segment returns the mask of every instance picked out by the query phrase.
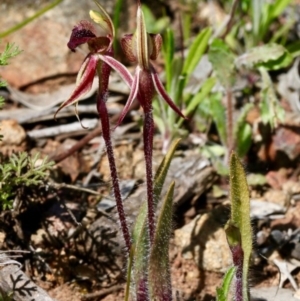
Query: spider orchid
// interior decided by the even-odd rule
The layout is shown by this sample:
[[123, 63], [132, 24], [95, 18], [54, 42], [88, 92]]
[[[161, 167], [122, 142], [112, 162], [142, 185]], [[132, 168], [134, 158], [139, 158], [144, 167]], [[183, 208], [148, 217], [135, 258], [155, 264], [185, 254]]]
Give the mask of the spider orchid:
[[144, 151], [146, 166], [147, 189], [148, 211], [148, 218], [150, 242], [153, 242], [155, 230], [155, 223], [154, 218], [155, 214], [154, 209], [153, 183], [152, 168], [153, 137], [154, 129], [154, 124], [152, 112], [152, 100], [156, 93], [179, 115], [183, 118], [185, 117], [169, 96], [164, 88], [162, 83], [159, 78], [158, 74], [150, 61], [156, 59], [161, 48], [162, 42], [161, 34], [147, 34], [144, 16], [142, 10], [140, 1], [138, 1], [137, 16], [137, 26], [135, 34], [127, 34], [121, 41], [121, 45], [125, 54], [129, 61], [138, 62], [131, 87], [131, 91], [126, 104], [120, 116], [117, 124], [120, 124], [130, 108], [135, 98], [137, 98], [144, 111], [145, 116], [143, 132], [144, 144]]
[[[81, 21], [78, 25], [73, 28], [69, 42], [67, 44], [71, 51], [75, 52], [76, 48], [81, 45], [86, 43], [88, 45], [89, 51], [78, 73], [76, 83], [76, 87], [69, 99], [62, 103], [56, 112], [54, 118], [60, 110], [71, 105], [75, 105], [75, 112], [78, 119], [78, 114], [77, 107], [79, 99], [81, 98], [91, 90], [94, 78], [97, 72], [99, 80], [99, 95], [98, 100], [107, 100], [108, 84], [111, 68], [115, 69], [118, 73], [130, 87], [132, 83], [132, 77], [128, 70], [119, 62], [113, 58], [113, 53], [112, 46], [115, 33], [113, 24], [109, 16], [99, 3], [95, 2], [100, 10], [100, 13], [92, 10], [90, 12], [90, 16], [94, 22], [98, 24], [103, 29], [107, 36], [97, 36], [93, 24], [88, 21]], [[98, 104], [97, 107], [99, 109]]]
[[106, 36], [97, 36], [93, 25], [87, 21], [81, 21], [78, 25], [73, 28], [68, 46], [73, 52], [78, 46], [87, 43], [89, 51], [81, 67], [77, 76], [76, 87], [74, 91], [71, 95], [58, 109], [55, 114], [55, 117], [59, 111], [64, 108], [71, 105], [75, 105], [75, 113], [79, 121], [77, 106], [79, 99], [85, 94], [89, 92], [92, 86], [95, 75], [97, 74], [99, 81], [99, 85], [97, 99], [97, 108], [101, 123], [102, 129], [102, 133], [106, 146], [112, 181], [112, 185], [124, 239], [128, 253], [131, 247], [131, 238], [124, 211], [119, 185], [118, 177], [111, 140], [109, 118], [106, 103], [108, 96], [108, 86], [110, 73], [112, 68], [116, 70], [130, 87], [132, 83], [132, 77], [127, 69], [120, 63], [113, 58], [113, 51], [112, 46], [115, 33], [113, 24], [109, 16], [99, 3], [95, 2], [101, 12], [90, 10], [90, 16], [93, 21], [101, 26], [106, 33]]

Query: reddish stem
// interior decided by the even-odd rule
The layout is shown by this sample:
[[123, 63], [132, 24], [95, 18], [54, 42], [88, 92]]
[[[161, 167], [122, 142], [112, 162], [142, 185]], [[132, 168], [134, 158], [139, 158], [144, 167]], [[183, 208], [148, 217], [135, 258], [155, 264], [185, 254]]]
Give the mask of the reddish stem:
[[144, 278], [143, 279], [142, 278], [138, 284], [137, 296], [136, 300], [139, 301], [148, 301], [149, 299], [148, 285], [147, 280], [148, 279]]
[[130, 253], [131, 245], [131, 237], [128, 226], [124, 210], [122, 198], [120, 190], [118, 176], [115, 161], [113, 149], [111, 141], [110, 128], [109, 117], [106, 105], [106, 101], [108, 97], [108, 84], [111, 68], [107, 63], [102, 63], [98, 65], [99, 88], [99, 92], [97, 102], [97, 108], [102, 127], [102, 134], [105, 142], [107, 153], [111, 176], [112, 181], [112, 185], [118, 213], [122, 231], [128, 254]]
[[243, 265], [244, 253], [242, 248], [241, 245], [237, 245], [231, 248], [233, 263], [236, 268], [235, 279], [235, 285], [234, 300], [237, 301], [243, 301]]
[[101, 122], [102, 128], [102, 132], [106, 147], [111, 176], [114, 195], [116, 201], [117, 209], [121, 225], [122, 232], [128, 253], [130, 252], [131, 244], [131, 238], [127, 223], [122, 200], [119, 184], [118, 177], [112, 145], [111, 140], [109, 120], [108, 115], [107, 108], [105, 103], [102, 99], [98, 99], [97, 106]]
[[144, 145], [144, 153], [146, 168], [147, 203], [148, 207], [148, 217], [149, 235], [151, 244], [153, 243], [155, 231], [155, 218], [153, 186], [152, 160], [153, 148], [154, 123], [153, 119], [152, 110], [144, 108], [144, 112], [145, 116], [143, 131]]

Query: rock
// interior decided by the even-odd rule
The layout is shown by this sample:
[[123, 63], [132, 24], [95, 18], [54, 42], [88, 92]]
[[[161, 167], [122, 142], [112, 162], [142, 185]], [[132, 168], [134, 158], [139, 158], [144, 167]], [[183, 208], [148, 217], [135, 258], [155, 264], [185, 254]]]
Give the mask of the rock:
[[282, 126], [277, 129], [277, 130], [275, 135], [273, 139], [274, 148], [278, 153], [278, 151], [282, 151], [290, 160], [295, 160], [300, 154], [300, 130], [299, 126], [291, 128]]
[[9, 119], [8, 120], [4, 120], [0, 122], [0, 134], [3, 136], [0, 142], [0, 146], [18, 146], [22, 144], [25, 140], [26, 136], [26, 133], [24, 129], [19, 125], [17, 121]]
[[[59, 74], [77, 73], [86, 54], [82, 52], [78, 51], [74, 53], [69, 50], [67, 45], [72, 29], [80, 20], [90, 20], [89, 15], [89, 9], [98, 9], [92, 1], [82, 1], [64, 0], [58, 5], [22, 28], [6, 37], [1, 41], [0, 52], [5, 46], [7, 42], [15, 43], [23, 52], [9, 62], [11, 63], [2, 70], [1, 74], [6, 81], [15, 87], [19, 87], [27, 85], [40, 79], [55, 76]], [[48, 0], [44, 0], [42, 4], [40, 1], [29, 1], [28, 5], [15, 1], [10, 1], [6, 4], [3, 4], [5, 9], [0, 9], [0, 21], [1, 31], [7, 30], [12, 26], [17, 24], [26, 18], [32, 15], [53, 1]], [[101, 28], [96, 25], [96, 30]], [[108, 9], [113, 5], [109, 4]]]
[[4, 120], [0, 121], [0, 153], [5, 156], [10, 156], [14, 153], [17, 153], [25, 151], [27, 143], [26, 142], [26, 133], [22, 126], [20, 126], [16, 120], [10, 119], [8, 120]]
[[2, 248], [4, 242], [6, 237], [6, 233], [4, 232], [0, 232], [0, 248]]
[[288, 181], [282, 185], [282, 187], [283, 191], [284, 191], [288, 194], [295, 195], [300, 194], [300, 182], [290, 181]]
[[273, 190], [269, 190], [264, 194], [263, 198], [268, 202], [272, 202], [271, 203], [277, 204], [283, 207], [287, 207], [289, 205], [290, 199], [290, 195], [287, 193], [281, 190], [275, 190], [271, 189]]
[[175, 231], [175, 243], [181, 250], [183, 258], [190, 259], [194, 259], [200, 268], [207, 271], [220, 272], [225, 272], [232, 264], [231, 252], [228, 246], [226, 236], [222, 225], [224, 225], [224, 221], [220, 221], [220, 216], [225, 216], [228, 214], [228, 210], [223, 207], [216, 208], [210, 213], [196, 216], [190, 223]]
[[251, 219], [262, 219], [267, 217], [274, 218], [278, 218], [282, 216], [283, 216], [286, 211], [286, 208], [278, 204], [260, 199], [251, 199], [250, 206], [250, 213]]
[[[1, 53], [8, 42], [16, 44], [23, 52], [11, 60], [9, 65], [1, 70], [1, 75], [11, 85], [18, 88], [28, 85], [41, 79], [50, 79], [54, 77], [58, 78], [60, 75], [66, 77], [66, 74], [77, 73], [87, 52], [87, 48], [81, 46], [83, 51], [71, 52], [67, 46], [73, 27], [78, 24], [81, 20], [90, 20], [89, 13], [90, 9], [99, 10], [96, 5], [91, 1], [84, 1], [64, 0], [56, 6], [22, 28], [2, 39], [0, 46]], [[5, 31], [34, 15], [38, 11], [50, 4], [54, 0], [26, 0], [22, 1], [14, 0], [1, 0], [0, 8], [0, 24], [1, 32]], [[121, 22], [118, 31], [118, 36], [122, 36], [125, 33], [134, 33], [136, 14], [136, 0], [128, 0], [123, 3], [120, 18]], [[111, 16], [113, 17], [116, 0], [106, 1], [101, 0], [100, 2]], [[143, 1], [152, 8], [154, 13], [158, 12], [161, 17], [162, 12], [153, 1]], [[102, 35], [101, 27], [94, 23], [97, 34]], [[164, 1], [167, 7], [169, 1]]]
[[270, 287], [266, 288], [255, 288], [251, 289], [251, 301], [280, 301], [284, 300], [295, 301], [299, 301], [299, 299], [294, 296], [295, 292], [293, 291], [294, 290], [275, 287]]

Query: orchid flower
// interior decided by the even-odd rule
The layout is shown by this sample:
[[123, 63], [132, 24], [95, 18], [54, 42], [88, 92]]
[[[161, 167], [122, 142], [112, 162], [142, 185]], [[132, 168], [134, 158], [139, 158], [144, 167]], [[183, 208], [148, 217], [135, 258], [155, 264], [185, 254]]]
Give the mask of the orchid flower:
[[90, 51], [86, 57], [78, 73], [76, 83], [76, 87], [69, 99], [62, 103], [56, 112], [54, 118], [60, 110], [71, 105], [75, 105], [75, 113], [78, 118], [77, 109], [78, 101], [91, 90], [96, 71], [99, 78], [99, 90], [102, 95], [108, 91], [108, 82], [111, 68], [115, 69], [118, 73], [130, 87], [132, 83], [132, 77], [128, 70], [119, 62], [112, 57], [113, 53], [112, 46], [115, 32], [113, 24], [109, 16], [99, 3], [95, 2], [100, 10], [100, 13], [96, 11], [90, 10], [90, 16], [94, 22], [98, 24], [106, 33], [106, 36], [97, 36], [93, 24], [88, 21], [81, 21], [78, 25], [73, 28], [70, 40], [67, 45], [74, 52], [77, 47], [86, 43]]
[[137, 26], [135, 34], [127, 34], [121, 41], [121, 45], [125, 54], [129, 61], [138, 62], [131, 87], [131, 91], [125, 106], [120, 116], [117, 124], [120, 124], [130, 108], [135, 98], [137, 98], [144, 111], [145, 116], [143, 132], [144, 144], [144, 153], [146, 165], [147, 191], [148, 213], [149, 237], [152, 244], [155, 231], [155, 220], [153, 187], [152, 164], [153, 141], [154, 125], [152, 110], [152, 101], [156, 93], [178, 114], [184, 118], [186, 118], [168, 95], [155, 69], [149, 60], [156, 60], [161, 48], [162, 42], [161, 34], [147, 34], [144, 17], [140, 1], [138, 1], [137, 16]]
[[113, 189], [122, 230], [126, 246], [127, 252], [129, 252], [131, 247], [131, 238], [124, 211], [122, 199], [120, 191], [116, 166], [113, 151], [111, 140], [109, 118], [106, 103], [108, 96], [108, 86], [110, 73], [112, 68], [117, 71], [130, 87], [132, 83], [132, 77], [127, 69], [120, 63], [113, 58], [113, 51], [112, 46], [115, 33], [113, 24], [109, 16], [99, 3], [95, 2], [101, 12], [90, 10], [90, 18], [96, 23], [100, 25], [105, 32], [107, 36], [97, 36], [94, 26], [89, 21], [81, 21], [78, 25], [73, 28], [68, 46], [73, 52], [79, 45], [87, 43], [89, 51], [80, 69], [77, 77], [76, 88], [69, 98], [58, 109], [55, 114], [55, 117], [59, 111], [64, 108], [71, 105], [75, 104], [75, 113], [78, 119], [77, 105], [80, 98], [85, 94], [89, 92], [92, 86], [94, 78], [97, 72], [99, 82], [99, 86], [97, 98], [97, 109], [101, 121], [103, 137], [106, 145], [107, 153], [110, 169]]

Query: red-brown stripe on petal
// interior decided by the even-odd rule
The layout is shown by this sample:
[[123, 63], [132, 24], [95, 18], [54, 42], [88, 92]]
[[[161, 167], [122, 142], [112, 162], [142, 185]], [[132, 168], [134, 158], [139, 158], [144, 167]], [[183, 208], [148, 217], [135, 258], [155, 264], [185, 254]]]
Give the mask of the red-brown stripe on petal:
[[136, 37], [132, 34], [126, 34], [121, 40], [121, 46], [126, 57], [129, 61], [134, 62], [137, 60], [135, 45], [134, 40]]
[[112, 57], [107, 55], [103, 55], [99, 54], [99, 59], [100, 59], [107, 64], [120, 75], [120, 76], [130, 88], [131, 88], [133, 80], [132, 76], [126, 67], [121, 63]]
[[93, 55], [89, 55], [85, 60], [79, 71], [77, 80], [77, 84], [75, 89], [69, 99], [62, 103], [61, 105], [56, 112], [54, 116], [55, 119], [57, 117], [56, 116], [60, 110], [66, 107], [74, 104], [79, 101], [80, 98], [90, 91], [90, 90], [92, 86], [95, 74], [98, 61], [98, 56]]
[[127, 101], [125, 106], [122, 111], [118, 120], [116, 127], [119, 126], [128, 112], [133, 102], [137, 96], [139, 88], [140, 74], [141, 71], [139, 67], [137, 67], [136, 70], [133, 80], [130, 93]]
[[75, 49], [80, 45], [85, 43], [91, 39], [96, 37], [95, 31], [93, 26], [90, 22], [86, 21], [81, 21], [78, 25], [73, 28], [70, 39], [67, 45], [70, 49], [71, 50], [75, 52]]
[[150, 59], [155, 61], [158, 56], [162, 46], [162, 38], [160, 34], [149, 34], [149, 39], [151, 40], [152, 46], [152, 47], [150, 55]]
[[188, 119], [175, 104], [167, 93], [160, 80], [157, 73], [153, 67], [153, 66], [149, 65], [151, 66], [151, 75], [156, 92], [160, 95], [175, 112], [180, 116], [185, 119]]
[[138, 64], [142, 69], [147, 70], [149, 69], [149, 40], [148, 42], [149, 37], [147, 32], [146, 30], [146, 26], [144, 17], [142, 9], [140, 4], [138, 5], [137, 14], [137, 29], [135, 34], [136, 42], [136, 46], [135, 44]]

